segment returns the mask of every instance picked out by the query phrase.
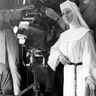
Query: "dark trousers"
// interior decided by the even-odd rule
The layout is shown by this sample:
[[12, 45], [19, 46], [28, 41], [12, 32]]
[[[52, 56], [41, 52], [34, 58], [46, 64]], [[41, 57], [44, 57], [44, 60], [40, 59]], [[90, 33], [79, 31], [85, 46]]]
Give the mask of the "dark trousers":
[[46, 84], [46, 91], [48, 92], [52, 92], [53, 94], [53, 96], [63, 96], [63, 69], [64, 65], [61, 63], [60, 62], [56, 69], [56, 71], [53, 71], [50, 67], [50, 66], [47, 67], [47, 71]]
[[60, 62], [56, 69], [54, 80], [54, 93], [55, 95], [53, 96], [63, 96], [63, 69], [64, 65], [61, 63]]
[[9, 68], [7, 68], [5, 64], [0, 63], [0, 87], [2, 94], [7, 95], [13, 95], [13, 85], [12, 78]]

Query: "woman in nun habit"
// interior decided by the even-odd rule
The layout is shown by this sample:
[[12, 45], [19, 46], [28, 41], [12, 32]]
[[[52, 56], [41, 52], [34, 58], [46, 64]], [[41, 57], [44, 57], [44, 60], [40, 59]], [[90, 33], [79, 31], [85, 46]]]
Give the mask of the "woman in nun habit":
[[63, 79], [64, 77], [63, 88], [63, 96], [93, 96], [96, 94], [94, 93], [96, 82], [96, 57], [95, 44], [93, 36], [93, 31], [89, 29], [89, 28], [82, 17], [76, 4], [68, 0], [61, 4], [60, 3], [60, 7], [64, 21], [69, 25], [69, 29], [61, 33], [60, 37], [55, 44], [51, 47], [50, 52], [50, 54], [48, 60], [48, 65], [55, 71], [56, 68], [60, 61], [63, 65], [64, 63], [64, 74]]

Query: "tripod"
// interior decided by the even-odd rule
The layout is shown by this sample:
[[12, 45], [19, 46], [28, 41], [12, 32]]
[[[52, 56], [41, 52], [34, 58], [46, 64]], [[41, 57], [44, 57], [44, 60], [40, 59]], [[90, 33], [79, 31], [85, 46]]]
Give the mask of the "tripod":
[[[33, 83], [26, 88], [17, 95], [15, 96], [21, 96], [25, 93], [32, 88], [33, 88], [34, 94], [33, 96], [41, 96], [39, 83], [38, 80], [37, 72], [36, 69], [38, 68], [33, 68], [35, 69], [32, 69], [34, 79], [34, 83]], [[9, 96], [8, 94], [7, 96]]]
[[29, 62], [30, 60], [29, 64], [25, 64], [23, 65], [29, 68], [29, 71], [30, 69], [33, 75], [33, 83], [26, 88], [24, 89], [17, 95], [15, 96], [21, 96], [22, 95], [31, 89], [33, 89], [33, 95], [31, 96], [41, 96], [40, 87], [38, 79], [38, 73], [37, 75], [38, 71], [37, 73], [38, 66], [41, 64], [38, 64], [36, 59], [35, 56], [35, 55], [37, 51], [36, 49], [28, 49], [24, 46], [26, 48], [30, 55], [30, 59]]
[[33, 88], [34, 96], [41, 96], [40, 89], [40, 87], [38, 79], [37, 69], [40, 64], [39, 65], [35, 56], [36, 55], [38, 51], [33, 49], [33, 50], [30, 51], [30, 56], [31, 54], [30, 59], [30, 67], [32, 71], [34, 80], [34, 83], [32, 84], [33, 86], [32, 85]]
[[40, 88], [38, 80], [37, 70], [36, 69], [38, 68], [34, 68], [33, 70], [32, 68], [32, 71], [34, 79], [33, 88], [34, 92], [34, 96], [41, 96], [40, 92]]

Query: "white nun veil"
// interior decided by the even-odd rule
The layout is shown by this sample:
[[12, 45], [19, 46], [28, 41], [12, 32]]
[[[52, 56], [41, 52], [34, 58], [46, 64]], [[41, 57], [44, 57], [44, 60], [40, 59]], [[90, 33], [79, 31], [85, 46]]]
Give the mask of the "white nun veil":
[[[60, 8], [62, 12], [65, 8], [70, 8], [72, 11], [74, 16], [73, 19], [74, 20], [69, 24], [70, 27], [71, 23], [72, 23], [73, 26], [73, 23], [72, 22], [74, 22], [75, 25], [74, 26], [77, 24], [78, 21], [79, 22], [81, 26], [81, 28], [73, 29], [75, 30], [70, 29], [62, 33], [61, 35], [62, 39], [61, 37], [62, 41], [66, 42], [70, 42], [75, 41], [80, 39], [90, 30], [88, 26], [82, 17], [81, 13], [80, 13], [79, 9], [74, 2], [72, 2], [68, 0], [64, 2], [65, 3], [60, 4]], [[77, 22], [77, 19], [75, 17], [79, 18], [78, 19], [78, 20]]]
[[60, 7], [61, 11], [66, 8], [71, 8], [72, 10], [73, 11], [74, 11], [79, 19], [81, 25], [87, 28], [90, 28], [88, 26], [82, 17], [81, 13], [80, 13], [79, 9], [74, 2], [72, 2], [68, 0], [64, 2], [65, 3], [60, 4]]

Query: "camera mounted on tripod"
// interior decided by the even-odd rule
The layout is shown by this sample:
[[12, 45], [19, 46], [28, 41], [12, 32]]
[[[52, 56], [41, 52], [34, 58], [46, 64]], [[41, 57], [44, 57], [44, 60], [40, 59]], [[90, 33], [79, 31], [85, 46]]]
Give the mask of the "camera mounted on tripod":
[[26, 55], [28, 55], [26, 56], [30, 58], [29, 66], [32, 68], [39, 67], [37, 66], [41, 67], [39, 66], [44, 67], [45, 65], [45, 60], [42, 50], [39, 50], [34, 48], [30, 50], [29, 50]]

